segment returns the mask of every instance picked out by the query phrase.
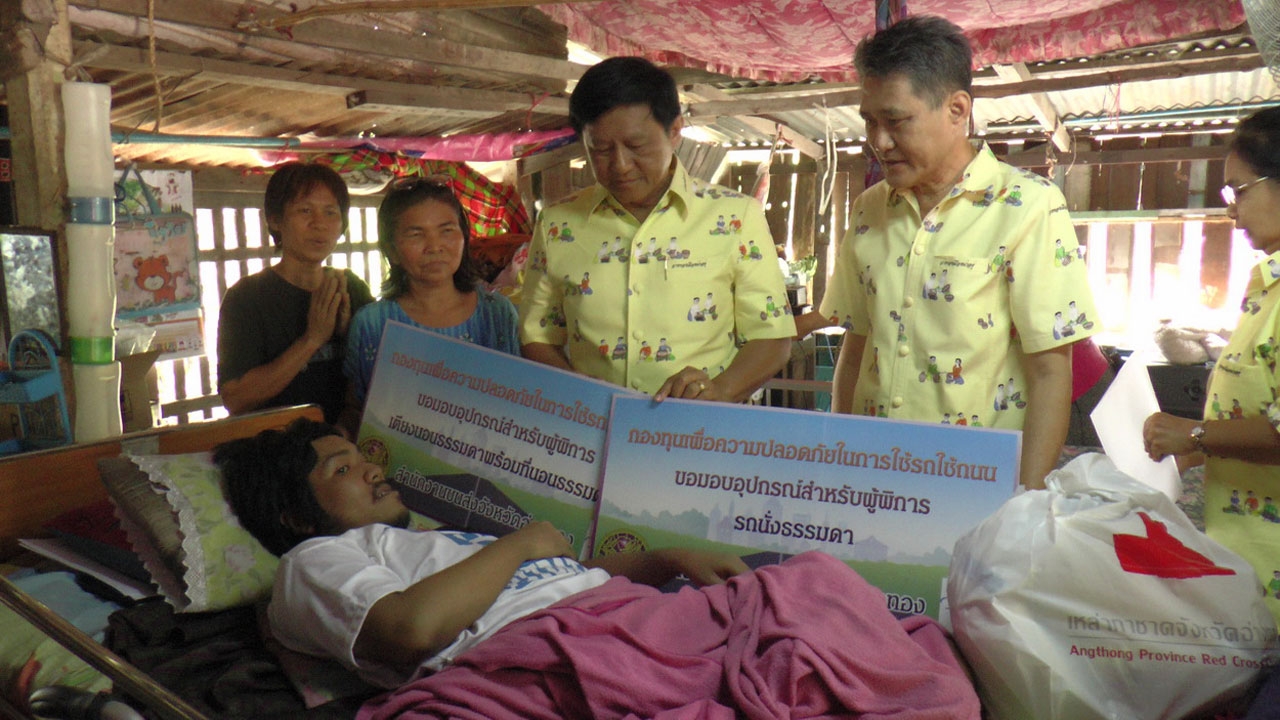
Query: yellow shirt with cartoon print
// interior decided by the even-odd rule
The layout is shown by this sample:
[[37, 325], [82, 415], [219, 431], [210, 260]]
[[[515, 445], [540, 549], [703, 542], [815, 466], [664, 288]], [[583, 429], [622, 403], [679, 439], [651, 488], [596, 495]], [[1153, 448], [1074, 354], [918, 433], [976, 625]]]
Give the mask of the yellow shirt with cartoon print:
[[[1204, 420], [1229, 420], [1264, 415], [1280, 432], [1280, 404], [1276, 403], [1280, 379], [1277, 375], [1277, 339], [1280, 335], [1280, 251], [1267, 257], [1253, 269], [1242, 307], [1242, 316], [1218, 360], [1209, 381]], [[1205, 466], [1204, 502], [1206, 534], [1249, 560], [1267, 591], [1264, 603], [1280, 621], [1280, 583], [1273, 589], [1270, 585], [1280, 577], [1280, 466], [1207, 456]]]
[[741, 344], [751, 340], [793, 337], [795, 328], [774, 246], [762, 208], [755, 198], [690, 177], [677, 159], [670, 186], [644, 222], [639, 222], [599, 184], [541, 212], [530, 248], [520, 313], [522, 343], [547, 343], [564, 348], [573, 368], [586, 375], [651, 394], [684, 365], [705, 369], [712, 378], [729, 366]]
[[821, 304], [821, 313], [850, 332], [868, 336], [854, 396], [854, 412], [875, 416], [1020, 430], [1024, 424], [1028, 381], [1024, 371], [1024, 355], [1063, 346], [1094, 334], [1099, 329], [1083, 256], [1061, 192], [1045, 178], [1000, 162], [984, 143], [947, 197], [921, 219], [915, 195], [880, 182], [856, 198], [850, 230], [839, 246], [833, 276]]

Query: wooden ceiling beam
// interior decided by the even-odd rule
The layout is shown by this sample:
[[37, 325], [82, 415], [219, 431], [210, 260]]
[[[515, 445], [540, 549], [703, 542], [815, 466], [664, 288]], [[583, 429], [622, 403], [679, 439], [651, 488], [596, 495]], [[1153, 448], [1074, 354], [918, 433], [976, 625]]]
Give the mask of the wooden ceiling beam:
[[724, 92], [729, 99], [738, 100], [746, 100], [750, 98], [769, 100], [792, 98], [800, 100], [817, 97], [820, 102], [821, 96], [842, 91], [858, 91], [862, 86], [857, 82], [807, 82], [798, 84], [784, 85], [774, 85], [754, 87], [746, 87]]
[[[303, 71], [186, 55], [161, 51], [156, 53], [156, 69], [162, 76], [187, 78], [267, 89], [343, 96], [351, 109], [385, 110], [389, 107], [374, 107], [379, 102], [398, 111], [435, 110], [491, 115], [532, 108], [535, 112], [568, 117], [568, 101], [559, 97], [544, 98], [534, 106], [533, 99], [527, 94], [387, 81]], [[77, 42], [76, 54], [88, 67], [138, 73], [150, 73], [149, 55], [145, 50], [90, 42]], [[353, 102], [350, 97], [362, 95], [366, 100]]]
[[[1036, 120], [1045, 129], [1057, 150], [1070, 151], [1072, 140], [1057, 111], [1045, 92], [1037, 92], [1028, 96], [1033, 105], [1032, 113]], [[1027, 82], [1032, 76], [1025, 63], [1018, 63], [993, 66], [996, 74], [1012, 83]]]
[[[770, 138], [780, 134], [782, 142], [813, 158], [820, 158], [825, 156], [823, 148], [783, 122], [774, 118], [745, 115], [733, 118]], [[722, 100], [730, 97], [727, 93], [710, 85], [698, 84], [684, 87], [684, 93], [689, 100]]]
[[777, 135], [784, 144], [794, 148], [808, 157], [817, 158], [824, 157], [824, 151], [822, 147], [786, 124], [771, 118], [748, 116], [739, 116], [734, 118], [760, 133], [772, 137]]
[[[324, 16], [378, 13], [383, 14], [421, 11], [436, 12], [446, 10], [468, 10], [513, 7], [531, 7], [542, 3], [546, 0], [351, 0], [327, 5], [316, 5], [306, 9], [289, 12], [278, 11], [273, 8], [262, 8], [238, 24], [237, 28], [250, 32], [273, 30], [279, 28], [293, 28]], [[562, 3], [595, 2], [600, 0], [557, 0]]]
[[437, 114], [443, 109], [480, 116], [488, 116], [495, 113], [522, 110], [553, 114], [568, 118], [568, 100], [564, 98], [547, 98], [535, 103], [536, 98], [525, 95], [436, 86], [378, 83], [376, 87], [371, 86], [347, 95], [347, 109], [379, 112]]
[[585, 157], [585, 152], [581, 142], [576, 140], [569, 144], [550, 151], [519, 159], [518, 164], [520, 176], [530, 175]]
[[[476, 73], [496, 73], [502, 76], [519, 76], [545, 84], [548, 79], [561, 82], [578, 79], [585, 68], [563, 59], [469, 45], [438, 37], [416, 36], [330, 20], [319, 20], [305, 24], [287, 33], [276, 31], [260, 34], [251, 34], [235, 29], [246, 17], [250, 6], [225, 0], [166, 0], [155, 3], [155, 20], [198, 28], [208, 31], [233, 35], [248, 45], [262, 43], [307, 45], [428, 62], [439, 66], [466, 69]], [[69, 6], [90, 10], [106, 11], [143, 20], [147, 18], [148, 0], [70, 0]]]
[[[1200, 161], [1220, 161], [1227, 155], [1227, 147], [1224, 143], [1204, 146], [1168, 147], [1148, 147], [1120, 150], [1087, 150], [1074, 153], [1055, 153], [1055, 159], [1059, 167], [1105, 166]], [[1004, 162], [1016, 167], [1027, 168], [1044, 167], [1047, 163], [1045, 146], [1041, 145], [1033, 149], [996, 155]], [[845, 171], [857, 168], [857, 163], [871, 151], [864, 145], [841, 145], [838, 154], [838, 169]], [[802, 158], [796, 166], [797, 170], [811, 171], [816, 167], [810, 159]], [[851, 147], [858, 147], [862, 151], [851, 154], [846, 151]], [[994, 142], [1004, 142], [997, 138]]]
[[[355, 90], [359, 78], [345, 77], [326, 77], [317, 73], [188, 55], [163, 51], [156, 51], [156, 70], [161, 77], [181, 77], [197, 80], [227, 83], [287, 91], [340, 95], [344, 96]], [[133, 73], [150, 73], [151, 69], [148, 52], [144, 49], [84, 41], [75, 42], [77, 63], [87, 68], [111, 70]]]
[[[1057, 160], [1059, 165], [1108, 165], [1141, 164], [1169, 162], [1184, 162], [1204, 160], [1221, 160], [1227, 155], [1227, 148], [1224, 144], [1204, 146], [1172, 147], [1158, 147], [1118, 150], [1084, 151], [1071, 154], [1058, 154]], [[1017, 167], [1037, 167], [1045, 165], [1046, 156], [1043, 148], [1011, 154], [1004, 158], [1004, 162]]]
[[974, 98], [998, 98], [1036, 93], [1054, 92], [1144, 81], [1173, 79], [1198, 75], [1250, 71], [1262, 68], [1264, 64], [1259, 54], [1244, 56], [1237, 56], [1215, 60], [1172, 63], [1132, 69], [1113, 70], [1076, 76], [1042, 79], [1035, 78], [1022, 82], [974, 87]]
[[772, 98], [753, 96], [747, 99], [712, 100], [690, 104], [688, 109], [690, 116], [706, 118], [721, 116], [763, 116], [783, 112], [807, 111], [827, 107], [848, 107], [860, 104], [862, 93], [860, 89], [811, 94], [801, 97]]
[[[1208, 49], [1190, 47], [1172, 53], [1158, 48], [1147, 49], [1135, 48], [1125, 55], [1111, 55], [1101, 58], [1076, 58], [1034, 63], [1027, 67], [1033, 79], [1043, 79], [1075, 76], [1109, 70], [1148, 68], [1176, 63], [1191, 63], [1259, 56], [1258, 49], [1252, 45], [1242, 44], [1237, 46]], [[1004, 82], [994, 75], [975, 74], [974, 85], [997, 84]], [[1222, 39], [1231, 42], [1231, 37]]]

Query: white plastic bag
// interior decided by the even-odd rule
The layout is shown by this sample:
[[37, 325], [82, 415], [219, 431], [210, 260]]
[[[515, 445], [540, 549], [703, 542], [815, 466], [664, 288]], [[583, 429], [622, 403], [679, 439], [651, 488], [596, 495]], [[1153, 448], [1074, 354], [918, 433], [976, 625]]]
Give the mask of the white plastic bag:
[[1029, 491], [1015, 497], [956, 544], [949, 573], [948, 596], [955, 639], [976, 674], [984, 707], [993, 720], [1055, 720], [1182, 718], [1224, 705], [1248, 693], [1263, 667], [1277, 660], [1276, 625], [1261, 599], [1261, 585], [1249, 563], [1199, 532], [1167, 496], [1119, 472], [1105, 455], [1091, 454], [1079, 457], [1047, 478], [1048, 491]]

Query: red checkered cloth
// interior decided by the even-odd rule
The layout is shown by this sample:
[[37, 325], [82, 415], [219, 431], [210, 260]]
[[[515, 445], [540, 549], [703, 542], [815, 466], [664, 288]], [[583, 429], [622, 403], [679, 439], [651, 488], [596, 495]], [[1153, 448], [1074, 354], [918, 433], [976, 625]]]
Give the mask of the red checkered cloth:
[[481, 267], [481, 275], [489, 282], [508, 264], [521, 245], [528, 241], [532, 228], [530, 217], [515, 187], [496, 183], [464, 163], [417, 158], [363, 148], [319, 158], [317, 162], [328, 164], [341, 174], [370, 171], [393, 174], [396, 178], [409, 177], [443, 176], [448, 178], [454, 191], [467, 214], [472, 232], [471, 254]]

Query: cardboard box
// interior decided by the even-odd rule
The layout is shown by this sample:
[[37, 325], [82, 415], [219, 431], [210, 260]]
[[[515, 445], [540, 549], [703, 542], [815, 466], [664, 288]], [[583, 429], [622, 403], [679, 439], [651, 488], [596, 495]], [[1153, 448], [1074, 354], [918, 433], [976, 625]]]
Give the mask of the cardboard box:
[[157, 350], [132, 355], [120, 358], [121, 371], [120, 399], [123, 431], [127, 433], [150, 429], [158, 423], [160, 415], [157, 372], [154, 365], [161, 352]]

